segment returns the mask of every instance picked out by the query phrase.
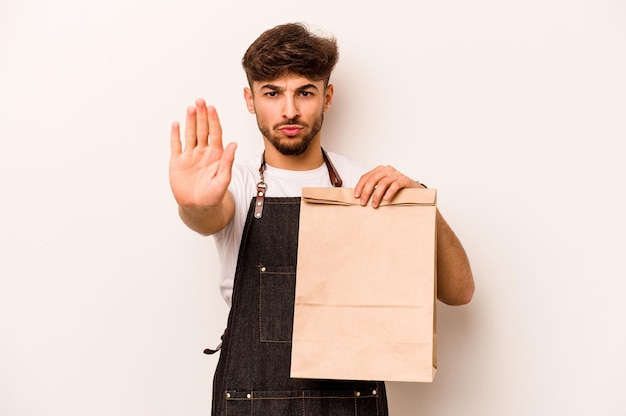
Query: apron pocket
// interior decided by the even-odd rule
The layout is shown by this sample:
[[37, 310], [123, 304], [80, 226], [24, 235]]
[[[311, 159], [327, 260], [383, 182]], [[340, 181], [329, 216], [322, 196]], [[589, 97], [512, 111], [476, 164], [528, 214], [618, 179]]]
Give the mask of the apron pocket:
[[294, 305], [295, 297], [295, 290], [296, 266], [290, 266], [274, 267], [266, 266], [259, 266], [259, 330], [260, 342], [285, 343], [290, 343], [292, 339]]
[[362, 391], [344, 390], [328, 390], [318, 391], [314, 390], [284, 391], [227, 391], [226, 396], [226, 415], [233, 416], [268, 415], [337, 416], [377, 416], [379, 412], [378, 392], [374, 389], [367, 389]]

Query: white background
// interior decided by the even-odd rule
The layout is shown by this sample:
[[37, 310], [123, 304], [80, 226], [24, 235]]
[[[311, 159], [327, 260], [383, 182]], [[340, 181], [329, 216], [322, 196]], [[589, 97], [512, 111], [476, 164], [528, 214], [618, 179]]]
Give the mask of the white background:
[[0, 6], [0, 410], [2, 416], [116, 415], [209, 415], [211, 382], [217, 356], [203, 356], [202, 349], [216, 344], [228, 311], [217, 290], [218, 263], [212, 238], [199, 237], [181, 224], [168, 185], [169, 127], [200, 96], [219, 109], [227, 141], [238, 141], [240, 161], [257, 152], [262, 143], [253, 117], [247, 113], [242, 96], [245, 78], [239, 62], [247, 46], [265, 29], [284, 22], [301, 21], [339, 39], [341, 58], [332, 80], [336, 88], [335, 104], [325, 119], [324, 146], [370, 164], [389, 164], [438, 190], [439, 208], [462, 240], [471, 260], [478, 290], [471, 305], [460, 307], [439, 306], [439, 371], [433, 384], [388, 383], [392, 416], [435, 415], [626, 415], [624, 316], [624, 168], [626, 129], [626, 5], [622, 0], [424, 1], [389, 0], [374, 6], [325, 0], [304, 3], [274, 0], [243, 2], [109, 0], [105, 2], [3, 0]]

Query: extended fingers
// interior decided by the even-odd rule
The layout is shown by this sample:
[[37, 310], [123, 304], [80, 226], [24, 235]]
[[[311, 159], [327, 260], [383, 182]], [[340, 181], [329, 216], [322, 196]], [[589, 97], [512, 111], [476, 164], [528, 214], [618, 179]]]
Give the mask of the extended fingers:
[[206, 103], [203, 99], [199, 98], [195, 102], [196, 108], [196, 130], [195, 132], [198, 146], [208, 146], [209, 126]]
[[180, 155], [182, 151], [182, 147], [180, 139], [180, 127], [178, 122], [173, 122], [171, 126], [170, 138], [171, 154], [172, 157]]
[[220, 122], [214, 107], [205, 105], [207, 104], [203, 99], [199, 98], [195, 101], [195, 106], [188, 106], [186, 113], [185, 138], [185, 150], [192, 150], [197, 147], [203, 147], [211, 145], [211, 147], [222, 150], [222, 131]]
[[197, 121], [196, 112], [196, 108], [192, 106], [188, 106], [186, 113], [185, 136], [185, 150], [191, 150], [196, 147], [197, 142], [196, 129]]
[[222, 141], [222, 130], [220, 121], [216, 109], [212, 106], [207, 107], [208, 128], [210, 132], [210, 142], [209, 144], [211, 148], [222, 150], [223, 146]]
[[230, 175], [231, 173], [234, 160], [235, 151], [237, 147], [236, 143], [229, 143], [225, 149], [220, 160], [220, 162], [218, 170], [218, 174], [223, 175]]

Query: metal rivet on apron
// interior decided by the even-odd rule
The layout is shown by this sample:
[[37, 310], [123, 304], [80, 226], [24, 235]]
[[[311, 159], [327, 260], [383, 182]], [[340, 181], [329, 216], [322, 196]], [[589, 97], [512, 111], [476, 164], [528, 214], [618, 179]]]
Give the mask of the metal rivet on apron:
[[252, 397], [252, 394], [249, 393], [245, 396], [249, 399], [253, 398]]
[[258, 213], [254, 215], [258, 218], [262, 217], [261, 216], [261, 215], [262, 214]]
[[266, 271], [266, 267], [262, 267], [261, 270], [261, 272], [265, 272]]
[[372, 395], [376, 395], [377, 394], [377, 390], [373, 389], [375, 390], [372, 390]]
[[358, 397], [360, 397], [360, 392], [356, 391], [358, 392], [355, 392], [355, 396]]
[[264, 192], [260, 191], [258, 192], [258, 196], [263, 196], [264, 194]]
[[230, 393], [227, 392], [226, 394], [226, 398], [229, 399], [231, 397]]
[[263, 204], [261, 202], [257, 202], [257, 206], [261, 206]]

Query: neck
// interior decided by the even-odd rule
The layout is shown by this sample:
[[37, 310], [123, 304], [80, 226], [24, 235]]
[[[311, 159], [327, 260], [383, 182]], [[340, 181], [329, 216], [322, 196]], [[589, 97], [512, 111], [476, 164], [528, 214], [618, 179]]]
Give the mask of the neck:
[[286, 155], [281, 153], [265, 139], [265, 160], [268, 165], [280, 169], [299, 171], [312, 170], [321, 166], [324, 162], [321, 147], [318, 140], [314, 141], [303, 154], [294, 156]]

